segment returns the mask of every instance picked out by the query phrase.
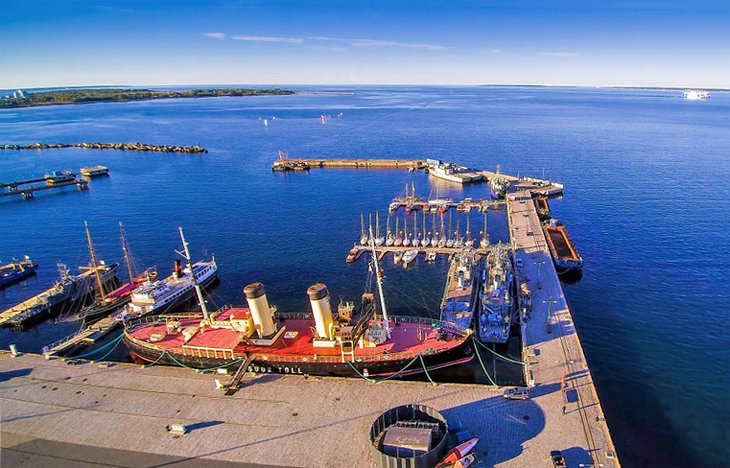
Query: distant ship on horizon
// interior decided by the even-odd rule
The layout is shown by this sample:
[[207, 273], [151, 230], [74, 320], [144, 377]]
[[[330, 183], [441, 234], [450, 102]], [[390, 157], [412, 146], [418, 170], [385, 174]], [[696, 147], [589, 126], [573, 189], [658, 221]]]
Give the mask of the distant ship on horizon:
[[688, 89], [683, 92], [683, 99], [688, 100], [705, 100], [709, 99], [710, 95], [709, 91], [701, 90], [696, 90]]

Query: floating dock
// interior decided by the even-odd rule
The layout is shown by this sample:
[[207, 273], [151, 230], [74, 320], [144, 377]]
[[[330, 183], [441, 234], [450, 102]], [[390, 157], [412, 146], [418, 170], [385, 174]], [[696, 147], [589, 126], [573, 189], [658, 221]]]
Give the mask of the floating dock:
[[3, 191], [2, 196], [20, 195], [25, 199], [30, 199], [34, 198], [34, 193], [40, 191], [60, 188], [75, 185], [79, 191], [84, 191], [88, 189], [88, 181], [84, 178], [90, 178], [109, 175], [109, 168], [101, 165], [81, 168], [77, 173], [69, 171], [58, 173], [54, 172], [46, 175], [42, 178], [37, 178], [5, 183], [0, 183], [0, 187]]
[[[398, 251], [404, 252], [410, 250], [417, 250], [419, 255], [423, 254], [425, 255], [432, 252], [438, 255], [456, 255], [463, 251], [470, 250], [479, 255], [486, 255], [489, 251], [489, 247], [485, 249], [478, 247], [425, 247], [427, 248], [408, 246], [382, 246], [374, 248], [378, 256], [378, 260], [382, 260], [387, 254], [392, 254]], [[363, 254], [372, 253], [372, 247], [358, 244], [353, 246], [352, 251], [357, 250], [355, 261], [357, 261]]]
[[[369, 428], [382, 411], [403, 404], [421, 403], [440, 411], [452, 427], [459, 425], [480, 439], [476, 449], [477, 467], [531, 467], [548, 466], [550, 450], [562, 450], [569, 467], [589, 466], [593, 459], [586, 449], [583, 431], [575, 413], [561, 414], [560, 406], [553, 401], [559, 392], [540, 384], [529, 401], [515, 401], [502, 398], [502, 389], [481, 385], [443, 384], [391, 381], [374, 384], [361, 379], [307, 378], [299, 376], [246, 373], [242, 387], [233, 395], [225, 396], [225, 384], [233, 378], [229, 375], [196, 373], [176, 367], [81, 362], [74, 366], [57, 359], [46, 360], [36, 355], [12, 356], [7, 352], [0, 354], [1, 446], [4, 465], [97, 465], [125, 459], [136, 466], [231, 466], [228, 462], [275, 466], [328, 467], [342, 466], [375, 467], [369, 447]], [[605, 468], [618, 466], [618, 460], [602, 458]], [[216, 388], [216, 378], [224, 388]], [[170, 432], [167, 427], [182, 429]]]
[[[523, 361], [527, 362], [525, 369], [525, 380], [535, 393], [541, 394], [546, 408], [546, 428], [571, 431], [574, 435], [573, 446], [590, 457], [583, 466], [618, 466], [617, 456], [571, 314], [548, 248], [547, 243], [530, 190], [523, 190], [508, 196], [508, 216], [511, 241], [516, 261], [523, 265], [515, 269], [518, 283], [526, 282], [531, 292], [531, 310], [521, 316], [521, 332], [523, 344]], [[575, 466], [568, 460], [568, 466]]]
[[488, 209], [497, 207], [505, 204], [504, 200], [486, 200], [484, 199], [474, 200], [470, 198], [463, 199], [462, 201], [452, 201], [440, 200], [436, 203], [431, 203], [421, 200], [420, 202], [406, 199], [402, 197], [397, 197], [389, 204], [389, 212], [397, 211], [400, 208], [405, 208], [408, 213], [412, 211], [420, 211], [428, 209], [428, 213], [438, 213], [440, 208], [444, 212], [453, 209], [459, 212], [468, 212], [474, 209], [485, 213]]

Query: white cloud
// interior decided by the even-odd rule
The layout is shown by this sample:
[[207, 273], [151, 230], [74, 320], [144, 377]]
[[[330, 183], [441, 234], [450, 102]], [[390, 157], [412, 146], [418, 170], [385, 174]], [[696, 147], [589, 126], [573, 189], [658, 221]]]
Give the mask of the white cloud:
[[566, 51], [558, 51], [554, 52], [542, 52], [537, 55], [551, 57], [563, 58], [567, 58], [576, 57], [580, 55], [576, 52]]
[[345, 42], [352, 46], [359, 47], [365, 46], [388, 47], [411, 48], [435, 51], [449, 49], [445, 46], [420, 43], [412, 43], [373, 39], [351, 38], [341, 38], [321, 36], [309, 36], [305, 38], [309, 40], [324, 41]]
[[221, 40], [225, 39], [225, 34], [220, 32], [207, 32], [202, 34], [203, 36], [215, 39]]
[[301, 43], [305, 40], [301, 38], [283, 37], [263, 36], [236, 35], [231, 37], [232, 39], [241, 41], [260, 42], [290, 43]]

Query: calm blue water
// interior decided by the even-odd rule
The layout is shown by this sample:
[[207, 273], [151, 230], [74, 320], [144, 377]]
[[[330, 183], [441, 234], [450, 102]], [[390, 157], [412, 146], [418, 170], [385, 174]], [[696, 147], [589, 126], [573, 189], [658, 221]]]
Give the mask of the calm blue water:
[[[415, 182], [417, 192], [427, 194], [437, 186], [426, 175], [384, 170], [313, 170], [308, 174], [272, 174], [270, 165], [280, 149], [295, 157], [441, 158], [488, 169], [500, 163], [504, 172], [547, 176], [566, 183], [565, 199], [551, 203], [555, 215], [564, 221], [587, 263], [582, 281], [565, 288], [621, 459], [626, 466], [724, 465], [730, 456], [728, 386], [730, 353], [728, 299], [730, 212], [730, 94], [716, 92], [708, 102], [684, 102], [676, 91], [521, 88], [347, 88], [356, 94], [183, 100], [25, 109], [0, 112], [0, 143], [103, 141], [187, 145], [200, 144], [211, 151], [203, 156], [83, 150], [7, 151], [0, 154], [0, 181], [23, 178], [54, 170], [101, 163], [111, 167], [111, 178], [94, 180], [88, 192], [45, 193], [34, 200], [0, 199], [0, 261], [27, 253], [42, 264], [38, 277], [0, 293], [0, 307], [5, 308], [47, 287], [56, 276], [55, 265], [59, 259], [73, 266], [88, 262], [82, 221], [90, 222], [99, 257], [120, 259], [117, 221], [124, 221], [133, 254], [140, 266], [155, 265], [166, 275], [179, 245], [176, 226], [183, 225], [195, 257], [216, 254], [222, 281], [211, 297], [217, 305], [245, 302], [241, 289], [251, 281], [264, 281], [270, 300], [282, 310], [304, 310], [307, 306], [306, 288], [316, 281], [325, 281], [334, 297], [358, 298], [363, 288], [367, 266], [363, 262], [347, 267], [342, 260], [360, 231], [359, 213], [385, 209], [407, 182]], [[413, 272], [388, 267], [386, 292], [396, 313], [435, 314], [447, 264], [418, 265]], [[13, 342], [29, 352], [78, 328], [78, 323], [49, 323], [24, 333], [0, 330], [0, 346]], [[483, 185], [459, 189], [441, 184], [441, 195], [486, 197]], [[504, 218], [493, 212], [488, 227], [494, 240], [504, 236]], [[333, 116], [324, 126], [318, 117], [324, 113]]]

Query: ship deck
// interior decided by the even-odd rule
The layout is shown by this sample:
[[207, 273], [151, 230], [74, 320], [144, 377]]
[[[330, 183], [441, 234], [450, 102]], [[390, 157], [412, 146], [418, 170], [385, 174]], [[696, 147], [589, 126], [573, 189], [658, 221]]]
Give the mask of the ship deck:
[[[302, 357], [310, 357], [314, 355], [321, 357], [341, 357], [340, 347], [315, 347], [312, 343], [314, 319], [287, 319], [283, 322], [287, 332], [296, 332], [295, 338], [283, 338], [272, 347], [254, 346], [241, 343], [241, 335], [234, 330], [222, 328], [205, 330], [197, 333], [187, 342], [185, 346], [215, 350], [233, 350], [236, 354], [251, 353], [258, 355], [275, 356], [292, 360]], [[378, 356], [387, 359], [403, 358], [403, 352], [414, 356], [425, 352], [445, 350], [454, 346], [454, 340], [438, 340], [439, 330], [423, 323], [401, 322], [395, 326], [391, 325], [392, 339], [383, 344], [373, 347], [355, 348], [356, 357], [364, 358]], [[128, 333], [138, 340], [147, 341], [154, 335], [163, 336], [161, 340], [150, 344], [170, 351], [183, 349], [183, 338], [181, 333], [168, 335], [165, 322], [160, 322], [134, 328]], [[227, 320], [231, 313], [243, 315], [243, 311], [248, 309], [235, 308], [229, 309], [218, 316], [216, 320]], [[180, 320], [183, 329], [198, 326], [201, 318]]]

